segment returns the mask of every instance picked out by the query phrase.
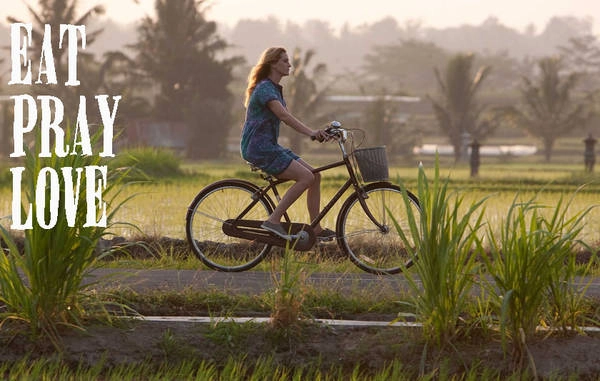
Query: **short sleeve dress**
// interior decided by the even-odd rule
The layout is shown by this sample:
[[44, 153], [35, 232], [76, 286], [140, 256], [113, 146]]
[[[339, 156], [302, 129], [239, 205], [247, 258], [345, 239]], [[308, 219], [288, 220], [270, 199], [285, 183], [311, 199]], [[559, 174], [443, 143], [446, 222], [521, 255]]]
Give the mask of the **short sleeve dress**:
[[278, 100], [285, 108], [286, 104], [282, 94], [282, 87], [269, 79], [264, 79], [257, 84], [250, 97], [246, 113], [246, 117], [242, 132], [240, 148], [242, 158], [271, 175], [277, 175], [284, 171], [293, 160], [300, 158], [290, 150], [279, 145], [278, 140], [280, 125], [280, 119], [268, 108], [267, 103], [273, 100]]

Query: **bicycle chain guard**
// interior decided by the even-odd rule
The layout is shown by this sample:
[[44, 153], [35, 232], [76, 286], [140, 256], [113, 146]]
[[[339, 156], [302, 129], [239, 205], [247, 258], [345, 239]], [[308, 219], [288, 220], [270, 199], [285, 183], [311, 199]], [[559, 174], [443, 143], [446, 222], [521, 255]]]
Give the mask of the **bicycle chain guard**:
[[228, 219], [223, 223], [222, 228], [223, 232], [229, 236], [266, 243], [275, 246], [284, 247], [288, 246], [292, 249], [298, 251], [308, 251], [313, 247], [316, 241], [316, 237], [313, 230], [309, 225], [300, 223], [282, 223], [283, 228], [292, 235], [298, 235], [298, 238], [288, 241], [273, 234], [260, 227], [263, 221], [251, 220], [246, 220]]

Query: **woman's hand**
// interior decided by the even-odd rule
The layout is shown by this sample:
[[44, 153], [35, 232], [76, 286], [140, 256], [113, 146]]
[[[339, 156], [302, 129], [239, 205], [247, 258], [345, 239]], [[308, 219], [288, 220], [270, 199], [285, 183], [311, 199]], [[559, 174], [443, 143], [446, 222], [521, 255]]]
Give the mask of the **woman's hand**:
[[328, 141], [330, 139], [330, 135], [326, 132], [323, 130], [316, 130], [311, 133], [311, 135], [310, 135], [312, 140], [316, 140], [320, 142]]

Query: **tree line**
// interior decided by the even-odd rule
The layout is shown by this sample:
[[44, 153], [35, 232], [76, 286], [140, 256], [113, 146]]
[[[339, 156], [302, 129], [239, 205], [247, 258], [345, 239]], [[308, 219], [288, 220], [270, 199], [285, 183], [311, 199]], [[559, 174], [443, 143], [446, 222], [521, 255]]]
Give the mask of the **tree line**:
[[[553, 145], [557, 138], [577, 127], [585, 126], [594, 116], [598, 108], [600, 61], [600, 45], [588, 21], [571, 18], [553, 18], [539, 36], [530, 30], [523, 34], [502, 26], [497, 19], [490, 18], [478, 29], [481, 35], [502, 35], [515, 46], [526, 46], [516, 55], [492, 46], [475, 54], [456, 50], [451, 36], [470, 31], [468, 26], [452, 28], [441, 35], [435, 30], [424, 28], [416, 21], [400, 26], [392, 17], [355, 29], [346, 25], [336, 36], [327, 22], [312, 20], [301, 26], [289, 22], [283, 27], [276, 19], [240, 21], [234, 28], [220, 32], [217, 23], [206, 18], [207, 0], [155, 1], [156, 16], [145, 16], [136, 27], [135, 39], [122, 49], [93, 54], [93, 46], [105, 31], [99, 28], [88, 34], [88, 48], [80, 65], [81, 76], [86, 78], [86, 86], [78, 89], [37, 87], [39, 93], [54, 94], [65, 100], [65, 109], [81, 95], [103, 92], [124, 94], [119, 112], [120, 124], [124, 126], [132, 120], [146, 118], [187, 125], [187, 155], [193, 158], [218, 157], [225, 151], [230, 129], [243, 118], [240, 101], [249, 67], [263, 49], [270, 45], [283, 45], [290, 50], [294, 70], [284, 86], [291, 110], [311, 122], [321, 119], [323, 98], [329, 92], [373, 94], [418, 95], [429, 100], [441, 132], [445, 133], [457, 152], [466, 132], [474, 139], [483, 140], [501, 124], [512, 123], [542, 140], [546, 159], [550, 160]], [[33, 43], [42, 44], [34, 35], [42, 33], [45, 24], [97, 24], [97, 17], [105, 12], [101, 4], [77, 15], [78, 0], [40, 1], [37, 6], [29, 8], [34, 25]], [[390, 136], [385, 130], [394, 127], [389, 105], [382, 101], [367, 109], [371, 124], [378, 125], [379, 137]], [[513, 100], [499, 105], [486, 106], [482, 98], [491, 94]], [[539, 41], [560, 41], [552, 49]], [[24, 21], [8, 16], [9, 23]], [[540, 52], [554, 52], [541, 57], [535, 55]], [[437, 42], [446, 39], [445, 48]], [[67, 70], [57, 64], [57, 71]], [[291, 143], [300, 149], [298, 140]]]
[[[536, 63], [537, 73], [532, 76], [522, 75], [517, 103], [489, 108], [481, 104], [480, 92], [493, 66], [482, 66], [475, 71], [473, 67], [474, 58], [473, 54], [457, 54], [450, 59], [444, 71], [434, 70], [439, 89], [437, 96], [431, 99], [435, 116], [440, 128], [448, 137], [454, 148], [455, 158], [458, 160], [465, 146], [464, 136], [473, 141], [480, 142], [484, 140], [503, 123], [510, 124], [522, 129], [542, 143], [545, 160], [550, 161], [554, 145], [557, 139], [586, 126], [598, 113], [597, 95], [600, 94], [600, 86], [584, 92], [576, 87], [587, 72], [568, 72], [567, 59], [561, 56], [539, 58]], [[600, 68], [600, 53], [597, 60], [591, 67]], [[576, 45], [579, 40], [573, 40], [572, 45]], [[576, 59], [575, 55], [569, 59]]]

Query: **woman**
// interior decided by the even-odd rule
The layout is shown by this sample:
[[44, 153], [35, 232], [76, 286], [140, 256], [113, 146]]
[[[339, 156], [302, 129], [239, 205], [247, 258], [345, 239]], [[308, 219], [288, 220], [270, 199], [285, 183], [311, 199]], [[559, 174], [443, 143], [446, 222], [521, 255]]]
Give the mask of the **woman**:
[[[296, 181], [288, 190], [267, 220], [263, 222], [261, 227], [285, 239], [291, 238], [281, 224], [281, 219], [286, 210], [307, 190], [307, 205], [311, 221], [317, 217], [320, 209], [320, 174], [312, 172], [313, 168], [292, 151], [281, 146], [277, 142], [281, 120], [296, 131], [322, 142], [328, 140], [328, 134], [323, 130], [313, 130], [296, 118], [287, 110], [280, 83], [281, 79], [289, 74], [291, 66], [285, 48], [273, 47], [265, 50], [249, 74], [245, 100], [246, 116], [241, 139], [241, 155], [247, 161], [279, 179]], [[332, 239], [336, 233], [317, 224], [313, 229], [319, 239]]]

